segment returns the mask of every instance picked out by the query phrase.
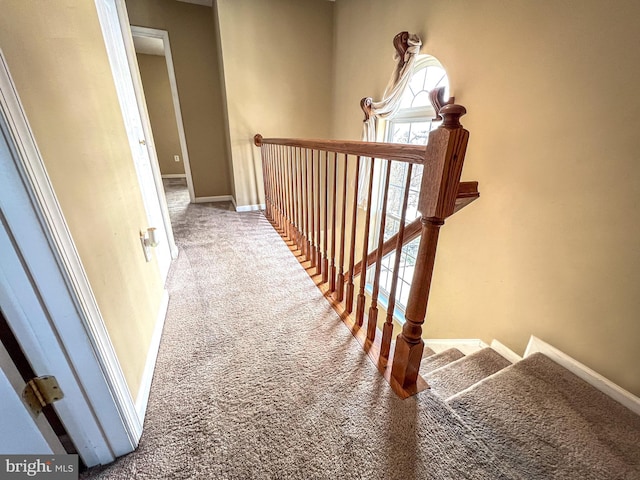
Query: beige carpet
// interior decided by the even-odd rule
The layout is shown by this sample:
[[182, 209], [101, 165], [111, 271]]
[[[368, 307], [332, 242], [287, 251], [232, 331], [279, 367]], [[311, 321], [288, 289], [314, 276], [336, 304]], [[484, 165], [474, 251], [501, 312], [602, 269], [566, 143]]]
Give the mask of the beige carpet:
[[520, 471], [528, 472], [526, 478], [533, 480], [576, 478], [586, 480], [640, 480], [640, 417], [602, 393], [540, 353], [536, 353], [484, 380], [474, 387], [450, 398], [448, 402], [486, 443], [503, 462]]
[[[444, 401], [428, 391], [403, 401], [397, 398], [261, 213], [234, 213], [227, 204], [187, 205], [184, 190], [168, 192], [173, 223], [180, 253], [171, 270], [168, 286], [171, 297], [143, 434], [138, 450], [107, 466], [87, 471], [81, 478], [110, 479], [496, 479], [554, 478], [552, 464], [547, 471], [544, 462], [519, 462], [515, 457], [494, 454], [495, 444], [485, 428], [478, 437]], [[559, 478], [585, 478], [571, 473]]]

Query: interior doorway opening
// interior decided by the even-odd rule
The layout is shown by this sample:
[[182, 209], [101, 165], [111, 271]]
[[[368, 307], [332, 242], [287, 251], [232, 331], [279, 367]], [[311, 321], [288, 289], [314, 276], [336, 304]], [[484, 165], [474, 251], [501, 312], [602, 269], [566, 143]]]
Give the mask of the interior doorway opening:
[[190, 202], [195, 202], [195, 195], [182, 117], [168, 32], [164, 30], [135, 26], [131, 26], [133, 40], [141, 85], [144, 89], [151, 125], [154, 135], [156, 150], [161, 174], [163, 179], [184, 179], [189, 193]]

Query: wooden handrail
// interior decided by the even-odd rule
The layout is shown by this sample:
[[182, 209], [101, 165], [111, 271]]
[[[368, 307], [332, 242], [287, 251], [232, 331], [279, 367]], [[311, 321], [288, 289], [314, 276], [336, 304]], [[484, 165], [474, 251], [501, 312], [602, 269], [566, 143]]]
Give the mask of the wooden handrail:
[[304, 139], [278, 138], [263, 138], [259, 133], [253, 137], [255, 145], [259, 147], [263, 145], [281, 145], [306, 149], [341, 153], [350, 155], [392, 160], [417, 164], [423, 164], [425, 158], [426, 146], [388, 143], [355, 141]]

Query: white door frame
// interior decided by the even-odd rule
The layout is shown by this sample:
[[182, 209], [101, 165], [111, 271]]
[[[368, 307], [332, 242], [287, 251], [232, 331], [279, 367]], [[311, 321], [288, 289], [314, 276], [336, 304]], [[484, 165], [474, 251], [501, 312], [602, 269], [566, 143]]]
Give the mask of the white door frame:
[[[143, 37], [154, 38], [162, 40], [164, 49], [164, 55], [166, 63], [176, 122], [188, 189], [191, 203], [195, 203], [195, 194], [193, 185], [193, 181], [182, 116], [173, 61], [168, 32], [164, 30], [137, 26], [129, 26], [127, 17], [126, 29], [130, 27], [131, 37]], [[126, 45], [129, 58], [132, 66], [131, 69], [134, 74], [134, 86], [137, 95], [144, 99], [143, 88], [138, 66], [133, 40], [132, 39], [130, 45]], [[124, 0], [118, 0], [119, 3], [124, 4]], [[146, 109], [146, 102], [143, 107]], [[126, 26], [122, 26], [124, 31]]]
[[0, 143], [0, 204], [0, 218], [4, 232], [0, 260], [0, 302], [10, 327], [37, 375], [54, 374], [66, 396], [53, 406], [87, 466], [108, 463], [136, 448], [142, 433], [143, 420], [137, 411], [79, 256], [44, 165], [4, 58], [0, 50]]

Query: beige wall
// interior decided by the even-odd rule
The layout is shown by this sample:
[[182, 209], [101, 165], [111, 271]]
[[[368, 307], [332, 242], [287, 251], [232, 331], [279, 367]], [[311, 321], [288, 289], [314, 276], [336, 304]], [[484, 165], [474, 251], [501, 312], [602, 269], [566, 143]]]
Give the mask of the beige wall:
[[229, 140], [233, 165], [236, 198], [238, 205], [255, 205], [264, 202], [259, 151], [253, 145], [253, 136], [259, 132], [265, 137], [273, 136], [325, 138], [330, 134], [330, 121], [333, 33], [333, 3], [314, 0], [217, 0], [217, 4], [229, 127]]
[[[184, 174], [185, 172], [182, 156], [171, 91], [165, 57], [156, 55], [141, 54], [137, 53], [137, 58], [152, 129], [161, 173], [164, 175], [169, 174]], [[175, 154], [180, 157], [179, 163], [174, 160]]]
[[196, 197], [228, 195], [232, 193], [232, 176], [225, 148], [223, 107], [215, 32], [211, 8], [170, 0], [130, 0], [126, 2], [130, 21], [132, 25], [168, 30], [173, 60], [191, 170]]
[[133, 397], [137, 395], [160, 302], [162, 286], [156, 262], [146, 263], [139, 241], [139, 231], [147, 226], [145, 213], [94, 3], [69, 0], [27, 1], [0, 0], [0, 47], [5, 55], [35, 137], [81, 258]]
[[640, 97], [636, 92], [640, 71], [640, 52], [637, 48], [640, 4], [631, 0], [618, 0], [614, 8], [606, 1], [519, 1], [405, 0], [341, 0], [336, 3], [336, 65], [333, 125], [335, 136], [356, 139], [361, 134], [359, 99], [367, 95], [380, 97], [393, 66], [391, 38], [402, 29], [417, 33], [423, 38], [423, 52], [435, 55], [446, 67], [458, 102], [464, 104], [470, 113], [462, 119], [471, 134], [463, 180], [479, 180], [482, 198], [449, 220], [442, 233], [425, 335], [439, 337], [499, 339], [521, 354], [531, 333], [544, 339], [639, 396], [640, 324], [638, 317], [640, 310], [640, 228], [637, 210], [640, 200], [640, 135]]

